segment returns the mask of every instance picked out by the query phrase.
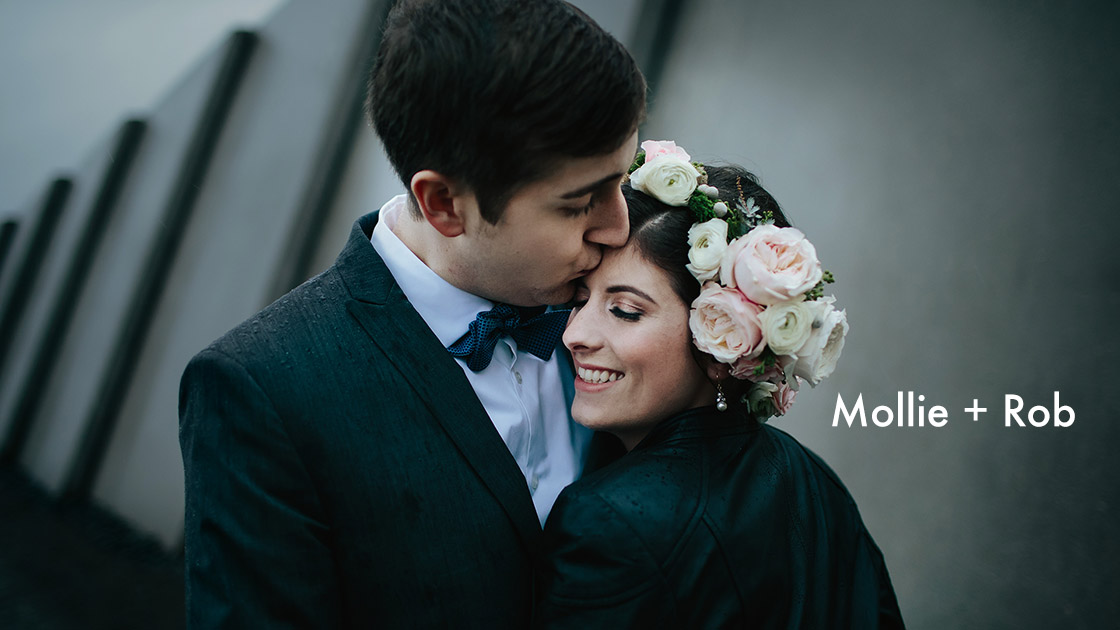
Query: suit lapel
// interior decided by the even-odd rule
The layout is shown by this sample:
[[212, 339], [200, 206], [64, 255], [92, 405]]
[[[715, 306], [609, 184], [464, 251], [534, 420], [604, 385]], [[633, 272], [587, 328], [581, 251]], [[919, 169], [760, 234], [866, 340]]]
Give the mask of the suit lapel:
[[369, 235], [376, 220], [375, 212], [360, 219], [336, 265], [354, 299], [347, 303], [348, 312], [357, 320], [373, 342], [409, 383], [482, 481], [502, 506], [520, 534], [531, 554], [536, 554], [542, 532], [529, 491], [519, 468], [459, 366], [404, 297], [369, 241]]

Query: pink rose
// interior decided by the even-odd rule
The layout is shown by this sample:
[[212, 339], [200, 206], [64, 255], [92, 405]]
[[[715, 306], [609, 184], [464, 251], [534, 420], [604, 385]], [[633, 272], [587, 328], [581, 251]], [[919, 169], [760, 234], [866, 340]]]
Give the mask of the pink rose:
[[773, 404], [778, 416], [785, 415], [791, 408], [798, 391], [785, 382], [781, 382], [777, 384], [777, 389], [771, 393]]
[[746, 299], [739, 291], [723, 287], [713, 281], [705, 284], [700, 294], [692, 304], [689, 322], [696, 347], [712, 356], [718, 361], [730, 364], [741, 357], [756, 358], [765, 346], [758, 318], [762, 308]]
[[820, 281], [823, 273], [813, 245], [807, 240], [802, 232], [794, 228], [782, 228], [767, 224], [757, 227], [731, 243], [725, 251], [720, 270], [721, 281], [725, 286], [737, 287], [753, 302], [765, 305], [799, 299]]
[[730, 373], [732, 377], [742, 380], [748, 380], [755, 383], [768, 382], [773, 382], [781, 379], [782, 375], [782, 371], [777, 361], [764, 369], [761, 374], [756, 375], [755, 370], [764, 362], [759, 358], [751, 358], [741, 357], [731, 365]]
[[690, 155], [682, 148], [677, 146], [674, 141], [660, 141], [646, 140], [641, 145], [642, 150], [646, 153], [645, 162], [646, 163], [663, 156], [671, 156], [679, 158], [686, 162], [691, 162]]

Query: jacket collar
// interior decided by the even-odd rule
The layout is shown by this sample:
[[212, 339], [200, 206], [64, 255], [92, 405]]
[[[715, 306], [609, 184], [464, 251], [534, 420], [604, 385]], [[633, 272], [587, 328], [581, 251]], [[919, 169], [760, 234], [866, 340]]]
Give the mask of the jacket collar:
[[335, 262], [335, 267], [353, 299], [368, 304], [385, 305], [389, 300], [390, 293], [395, 291], [399, 294], [400, 290], [381, 258], [376, 253], [369, 240], [378, 219], [378, 211], [360, 217], [353, 226], [345, 246]]
[[752, 416], [734, 411], [720, 412], [713, 405], [683, 411], [662, 421], [652, 429], [650, 433], [635, 446], [634, 451], [660, 445], [700, 437], [720, 437], [730, 435], [754, 433], [759, 430], [762, 425]]
[[515, 526], [530, 554], [537, 556], [541, 529], [532, 500], [519, 468], [495, 428], [459, 366], [409, 303], [369, 241], [377, 216], [375, 212], [362, 217], [357, 221], [346, 245], [336, 262], [336, 268], [352, 297], [345, 307], [414, 390], [475, 472], [501, 505]]

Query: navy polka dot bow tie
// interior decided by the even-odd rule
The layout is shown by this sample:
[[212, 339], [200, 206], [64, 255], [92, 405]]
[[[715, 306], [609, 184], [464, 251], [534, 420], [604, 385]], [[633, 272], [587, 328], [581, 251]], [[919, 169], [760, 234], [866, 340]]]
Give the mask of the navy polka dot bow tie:
[[466, 359], [467, 367], [476, 372], [486, 368], [491, 361], [496, 344], [503, 335], [508, 335], [516, 342], [519, 350], [528, 352], [544, 360], [548, 360], [563, 334], [568, 315], [567, 310], [545, 311], [545, 307], [530, 308], [519, 308], [504, 304], [498, 304], [493, 309], [479, 313], [474, 321], [469, 325], [468, 332], [447, 348], [453, 356]]

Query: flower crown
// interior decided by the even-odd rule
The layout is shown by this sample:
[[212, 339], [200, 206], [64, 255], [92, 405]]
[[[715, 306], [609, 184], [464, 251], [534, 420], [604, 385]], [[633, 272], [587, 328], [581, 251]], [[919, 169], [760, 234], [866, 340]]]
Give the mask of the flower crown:
[[835, 297], [823, 295], [823, 286], [834, 281], [831, 273], [822, 269], [814, 248], [801, 231], [791, 227], [776, 227], [771, 211], [760, 211], [753, 197], [744, 197], [739, 179], [735, 191], [722, 191], [710, 185], [703, 164], [692, 162], [688, 153], [671, 141], [645, 141], [629, 171], [630, 186], [670, 206], [687, 207], [696, 221], [688, 233], [688, 270], [703, 285], [700, 295], [692, 302], [689, 323], [695, 346], [730, 367], [731, 376], [753, 383], [742, 400], [759, 420], [788, 412], [802, 379], [814, 387], [834, 371], [848, 328], [845, 312], [834, 308]]

